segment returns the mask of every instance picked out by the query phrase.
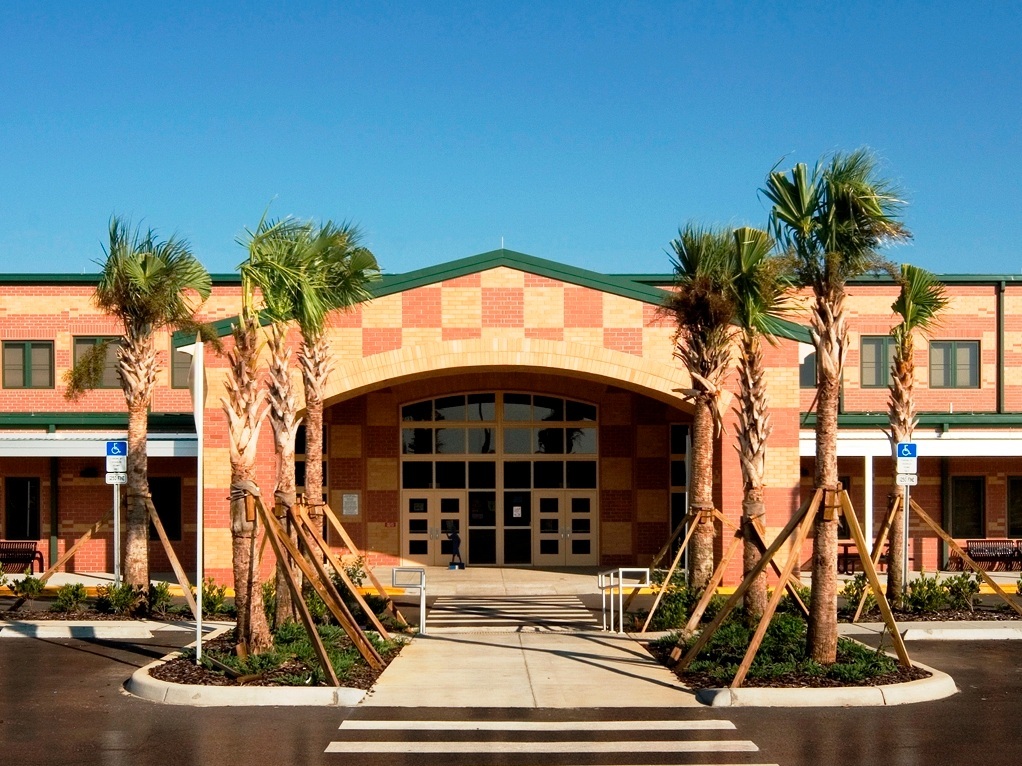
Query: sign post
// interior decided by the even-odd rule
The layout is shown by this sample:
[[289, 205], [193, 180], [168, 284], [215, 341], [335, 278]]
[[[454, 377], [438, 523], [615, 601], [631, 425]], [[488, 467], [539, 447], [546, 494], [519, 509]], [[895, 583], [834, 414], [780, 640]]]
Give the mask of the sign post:
[[107, 441], [106, 446], [106, 483], [113, 485], [113, 502], [114, 514], [113, 525], [114, 529], [113, 538], [114, 582], [118, 586], [121, 581], [121, 529], [120, 486], [127, 483], [127, 441]]
[[204, 413], [205, 391], [204, 348], [201, 336], [197, 335], [192, 350], [192, 362], [189, 373], [189, 385], [193, 406], [193, 414], [196, 432], [197, 448], [196, 481], [197, 485], [196, 514], [196, 641], [196, 665], [202, 660], [202, 637], [203, 633], [202, 594], [204, 571]]
[[918, 484], [917, 465], [917, 444], [913, 442], [899, 442], [896, 448], [897, 478], [896, 483], [903, 487], [902, 520], [903, 527], [902, 576], [902, 581], [907, 587], [909, 570], [908, 563], [909, 537], [909, 529], [910, 487]]

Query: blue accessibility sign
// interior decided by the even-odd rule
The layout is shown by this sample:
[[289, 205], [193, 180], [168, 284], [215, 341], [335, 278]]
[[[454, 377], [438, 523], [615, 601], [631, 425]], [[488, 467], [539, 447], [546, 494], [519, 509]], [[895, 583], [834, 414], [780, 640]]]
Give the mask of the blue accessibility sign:
[[127, 441], [106, 441], [106, 456], [127, 456]]
[[917, 444], [912, 442], [901, 442], [897, 444], [896, 452], [896, 456], [900, 458], [917, 458]]

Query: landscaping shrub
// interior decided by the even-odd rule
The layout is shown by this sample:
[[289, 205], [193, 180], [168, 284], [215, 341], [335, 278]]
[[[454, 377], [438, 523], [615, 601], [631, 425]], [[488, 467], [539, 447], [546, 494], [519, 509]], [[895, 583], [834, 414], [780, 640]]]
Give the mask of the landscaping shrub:
[[945, 590], [948, 606], [952, 609], [973, 611], [976, 599], [980, 589], [980, 576], [964, 572], [957, 575], [946, 578], [941, 583]]
[[[786, 592], [779, 602], [776, 612], [780, 613], [801, 615], [802, 611], [795, 600], [791, 596], [789, 592]], [[794, 587], [800, 598], [807, 608], [810, 607], [811, 587], [799, 585]]]
[[140, 586], [133, 586], [127, 583], [100, 586], [97, 590], [96, 609], [101, 612], [133, 617], [144, 616], [148, 609], [148, 590]]
[[87, 592], [84, 584], [80, 583], [70, 583], [59, 587], [57, 591], [55, 600], [51, 607], [51, 611], [63, 613], [72, 613], [81, 611], [84, 606], [87, 599]]
[[839, 595], [845, 599], [847, 611], [852, 615], [857, 608], [863, 593], [867, 593], [862, 613], [868, 613], [877, 608], [877, 603], [865, 573], [860, 572], [847, 582]]
[[202, 609], [204, 614], [212, 616], [217, 615], [229, 615], [232, 611], [227, 602], [227, 585], [218, 585], [212, 577], [204, 578], [202, 592]]
[[940, 611], [948, 606], [948, 590], [942, 586], [936, 575], [929, 577], [923, 571], [918, 579], [913, 580], [908, 583], [906, 594], [904, 601], [907, 610], [919, 613]]
[[162, 616], [167, 614], [171, 607], [172, 603], [172, 597], [169, 583], [165, 582], [158, 582], [150, 585], [148, 593], [148, 610], [150, 614]]
[[13, 581], [10, 585], [11, 590], [17, 597], [27, 599], [37, 599], [42, 593], [44, 585], [41, 579], [34, 577], [26, 572], [25, 576], [21, 579], [17, 581]]

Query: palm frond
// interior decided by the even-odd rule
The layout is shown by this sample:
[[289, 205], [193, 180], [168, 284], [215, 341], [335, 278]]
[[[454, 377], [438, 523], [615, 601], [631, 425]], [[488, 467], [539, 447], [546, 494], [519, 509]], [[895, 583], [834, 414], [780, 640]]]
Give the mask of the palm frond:
[[941, 314], [947, 306], [949, 302], [945, 286], [929, 271], [906, 263], [901, 266], [899, 279], [901, 287], [898, 297], [892, 305], [892, 309], [902, 320], [900, 326], [903, 332], [908, 333], [918, 330], [927, 334], [939, 324]]

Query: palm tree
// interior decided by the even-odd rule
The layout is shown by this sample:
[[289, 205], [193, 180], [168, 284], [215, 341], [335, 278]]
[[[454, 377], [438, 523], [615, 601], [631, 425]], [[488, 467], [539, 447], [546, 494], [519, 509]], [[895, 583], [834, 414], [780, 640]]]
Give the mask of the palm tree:
[[[263, 316], [271, 322], [268, 341], [269, 363], [267, 382], [270, 422], [274, 435], [274, 443], [277, 462], [275, 500], [292, 506], [296, 501], [295, 442], [299, 423], [296, 388], [291, 372], [292, 349], [287, 345], [287, 327], [294, 314], [294, 295], [301, 277], [296, 252], [296, 243], [308, 237], [308, 226], [289, 219], [275, 222], [262, 221], [260, 234], [253, 236], [249, 249], [250, 257], [241, 267], [242, 273], [259, 289], [264, 306]], [[277, 562], [274, 619], [275, 628], [294, 615], [290, 589], [282, 569], [284, 562]]]
[[315, 514], [323, 494], [323, 392], [328, 377], [333, 368], [329, 344], [325, 333], [329, 312], [339, 309], [345, 310], [372, 297], [367, 284], [379, 275], [379, 267], [373, 254], [360, 244], [361, 234], [357, 227], [347, 223], [339, 225], [327, 221], [303, 242], [299, 254], [302, 265], [299, 288], [294, 297], [294, 318], [303, 336], [298, 355], [303, 379], [306, 409], [305, 416], [306, 434], [305, 491]]
[[[888, 412], [892, 455], [896, 459], [896, 447], [898, 443], [911, 441], [917, 420], [914, 402], [914, 335], [916, 331], [926, 334], [938, 323], [940, 314], [948, 304], [945, 288], [932, 273], [909, 264], [902, 264], [900, 271], [901, 290], [891, 309], [902, 320], [891, 332], [894, 342], [894, 355]], [[887, 598], [896, 609], [902, 606], [904, 590], [904, 538], [903, 515], [908, 510], [899, 503], [891, 520], [887, 586]]]
[[[910, 234], [896, 216], [902, 202], [895, 196], [889, 183], [877, 177], [875, 160], [869, 152], [861, 149], [848, 154], [835, 154], [825, 166], [819, 165], [810, 176], [805, 164], [799, 164], [788, 173], [771, 171], [763, 191], [772, 204], [771, 220], [776, 238], [793, 252], [798, 282], [812, 289], [814, 300], [811, 310], [810, 330], [817, 357], [817, 406], [815, 488], [833, 491], [837, 486], [837, 419], [840, 383], [847, 350], [848, 332], [844, 303], [846, 281], [887, 264], [878, 252], [883, 245], [907, 239]], [[811, 606], [807, 641], [810, 657], [824, 665], [836, 662], [837, 636], [837, 518], [819, 514], [814, 529]]]
[[[771, 256], [774, 244], [766, 231], [747, 227], [734, 230], [733, 297], [736, 309], [734, 322], [739, 329], [740, 360], [738, 366], [739, 389], [737, 410], [738, 420], [736, 435], [743, 479], [742, 527], [744, 539], [743, 570], [746, 575], [754, 569], [761, 556], [752, 525], [766, 514], [764, 495], [766, 444], [772, 430], [764, 374], [762, 343], [764, 336], [772, 343], [779, 332], [779, 320], [786, 312], [789, 305], [784, 293], [790, 282], [786, 270], [786, 260]], [[761, 573], [745, 595], [744, 603], [746, 615], [750, 622], [757, 623], [765, 610], [767, 601], [766, 574]]]
[[271, 646], [269, 626], [264, 611], [261, 585], [259, 581], [259, 558], [256, 551], [256, 523], [247, 516], [246, 495], [259, 493], [255, 481], [255, 462], [259, 437], [268, 409], [259, 381], [259, 337], [260, 317], [256, 297], [258, 265], [286, 250], [286, 229], [290, 222], [271, 222], [264, 216], [254, 231], [247, 231], [247, 236], [239, 241], [248, 251], [248, 258], [239, 268], [242, 280], [242, 303], [237, 323], [232, 329], [234, 344], [227, 354], [229, 373], [225, 381], [227, 396], [221, 400], [229, 428], [232, 481], [231, 506], [232, 560], [239, 641], [255, 654]]
[[726, 232], [687, 225], [671, 243], [674, 253], [672, 259], [675, 275], [674, 290], [665, 307], [678, 324], [676, 355], [686, 367], [692, 382], [692, 388], [682, 392], [693, 404], [692, 452], [690, 498], [690, 509], [702, 512], [691, 540], [690, 588], [704, 589], [712, 575], [714, 526], [710, 512], [713, 508], [713, 450], [715, 423], [719, 423], [719, 400], [730, 359], [731, 324], [735, 309], [728, 284], [730, 255], [733, 247], [731, 235]]
[[[129, 221], [113, 215], [109, 224], [109, 247], [104, 249], [106, 257], [93, 299], [98, 308], [118, 318], [125, 329], [117, 351], [117, 368], [128, 411], [126, 535], [123, 555], [125, 583], [148, 588], [149, 580], [148, 545], [149, 513], [149, 491], [146, 454], [148, 414], [159, 367], [154, 333], [167, 328], [188, 330], [209, 337], [211, 329], [195, 321], [195, 313], [210, 294], [212, 282], [207, 271], [193, 255], [185, 241], [172, 237], [165, 241], [158, 241], [153, 230], [132, 229]], [[97, 345], [78, 362], [65, 378], [67, 385], [66, 396], [73, 400], [100, 382], [108, 344]]]

